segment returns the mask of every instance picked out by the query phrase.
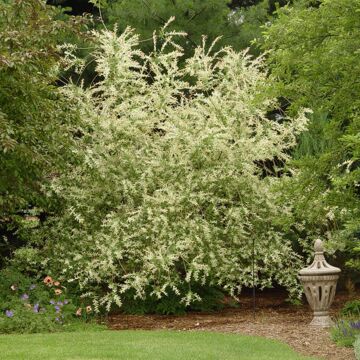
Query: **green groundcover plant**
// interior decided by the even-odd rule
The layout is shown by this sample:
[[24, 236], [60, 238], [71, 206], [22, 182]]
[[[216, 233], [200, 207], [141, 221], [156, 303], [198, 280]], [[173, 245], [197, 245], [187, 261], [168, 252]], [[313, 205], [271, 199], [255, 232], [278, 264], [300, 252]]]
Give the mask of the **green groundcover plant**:
[[[121, 307], [124, 294], [132, 290], [134, 298], [144, 298], [147, 294], [161, 298], [171, 291], [180, 296], [178, 300], [186, 305], [201, 298], [191, 284], [217, 286], [233, 295], [238, 294], [243, 286], [252, 286], [252, 257], [255, 262], [255, 287], [270, 287], [275, 283], [281, 284], [294, 296], [301, 294], [296, 275], [303, 261], [292, 249], [291, 242], [284, 238], [276, 218], [288, 209], [275, 203], [277, 194], [271, 189], [283, 179], [275, 176], [263, 177], [265, 165], [276, 158], [278, 164], [288, 160], [288, 149], [295, 145], [297, 135], [305, 129], [307, 121], [303, 111], [295, 118], [268, 119], [267, 113], [277, 107], [276, 101], [267, 95], [268, 80], [261, 59], [252, 60], [245, 52], [238, 53], [227, 47], [213, 54], [205, 40], [180, 68], [184, 49], [175, 41], [184, 33], [167, 31], [166, 26], [154, 38], [153, 52], [147, 55], [138, 49], [139, 38], [129, 27], [120, 36], [110, 31], [93, 32], [94, 48], [93, 55], [100, 81], [87, 88], [72, 83], [63, 88], [63, 92], [75, 106], [83, 124], [76, 151], [83, 160], [68, 173], [54, 178], [49, 193], [54, 192], [61, 200], [63, 205], [58, 214], [48, 221], [48, 227], [38, 233], [35, 247], [18, 251], [18, 258], [49, 269], [70, 281], [78, 283], [84, 295], [91, 298], [97, 311], [104, 304], [109, 311], [113, 303]], [[65, 61], [81, 68], [73, 47], [64, 45]]]
[[350, 301], [345, 304], [341, 311], [341, 314], [347, 316], [358, 316], [360, 319], [360, 300], [352, 300], [354, 301]]

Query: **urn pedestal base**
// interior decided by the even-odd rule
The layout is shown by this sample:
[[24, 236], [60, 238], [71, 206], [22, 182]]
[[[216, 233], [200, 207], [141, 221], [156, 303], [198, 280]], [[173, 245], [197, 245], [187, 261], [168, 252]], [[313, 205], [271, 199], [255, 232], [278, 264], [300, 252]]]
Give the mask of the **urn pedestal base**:
[[325, 328], [331, 327], [335, 324], [334, 323], [330, 317], [327, 312], [325, 313], [320, 313], [318, 314], [314, 313], [314, 316], [310, 324], [310, 326], [322, 327]]

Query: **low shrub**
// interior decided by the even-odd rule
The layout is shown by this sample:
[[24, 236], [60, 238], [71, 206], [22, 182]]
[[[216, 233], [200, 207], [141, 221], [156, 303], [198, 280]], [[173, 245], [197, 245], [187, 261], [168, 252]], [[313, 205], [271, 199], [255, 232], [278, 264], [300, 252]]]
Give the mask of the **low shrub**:
[[350, 301], [345, 304], [341, 311], [341, 314], [345, 316], [356, 316], [360, 318], [360, 300], [353, 300], [355, 301]]
[[[43, 308], [39, 311], [33, 309], [31, 304], [25, 304], [11, 305], [11, 310], [6, 310], [4, 315], [0, 315], [0, 333], [6, 334], [9, 333], [26, 333], [49, 332], [54, 332], [58, 326], [53, 319], [55, 314], [48, 312], [49, 309]], [[29, 308], [24, 306], [29, 305]], [[57, 320], [60, 321], [60, 318]]]
[[70, 297], [65, 286], [58, 281], [49, 276], [43, 277], [42, 281], [37, 281], [12, 268], [8, 268], [0, 271], [0, 333], [24, 333], [47, 332], [60, 331], [65, 324], [69, 324], [76, 316], [80, 319], [87, 319], [92, 311], [90, 306], [84, 308], [77, 306], [77, 301]]
[[357, 336], [360, 336], [360, 319], [342, 319], [337, 321], [335, 325], [332, 329], [331, 334], [333, 340], [337, 345], [349, 347], [353, 346]]

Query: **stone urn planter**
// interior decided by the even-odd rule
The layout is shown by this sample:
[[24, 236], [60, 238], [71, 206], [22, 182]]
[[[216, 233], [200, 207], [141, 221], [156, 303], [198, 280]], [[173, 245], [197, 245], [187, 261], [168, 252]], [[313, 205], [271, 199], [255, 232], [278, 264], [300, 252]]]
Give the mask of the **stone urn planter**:
[[328, 312], [329, 308], [333, 301], [335, 295], [337, 282], [341, 271], [339, 268], [332, 266], [326, 262], [324, 255], [323, 243], [319, 239], [315, 241], [314, 250], [315, 248], [315, 257], [313, 263], [299, 272], [299, 278], [303, 286], [306, 297], [314, 314], [314, 316], [310, 324], [311, 326], [329, 327], [333, 324]]

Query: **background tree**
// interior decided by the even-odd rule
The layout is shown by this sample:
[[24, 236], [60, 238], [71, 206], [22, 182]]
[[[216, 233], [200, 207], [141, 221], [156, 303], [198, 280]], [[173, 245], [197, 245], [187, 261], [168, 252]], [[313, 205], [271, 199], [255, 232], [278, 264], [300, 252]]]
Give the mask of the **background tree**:
[[144, 0], [130, 1], [109, 1], [104, 13], [107, 23], [117, 25], [120, 32], [124, 31], [127, 25], [135, 28], [143, 40], [142, 49], [150, 52], [152, 44], [152, 35], [154, 30], [163, 26], [171, 16], [175, 16], [176, 20], [172, 24], [172, 29], [184, 31], [188, 34], [182, 42], [187, 54], [192, 49], [201, 43], [201, 36], [206, 34], [211, 42], [221, 35], [224, 37], [219, 44], [237, 43], [234, 40], [238, 33], [238, 28], [229, 20], [230, 8], [227, 6], [228, 0], [191, 1], [185, 0], [175, 0], [177, 1], [168, 0], [150, 1]]
[[[153, 31], [164, 25], [171, 16], [175, 16], [176, 20], [172, 24], [172, 29], [184, 31], [188, 34], [181, 44], [185, 50], [185, 56], [189, 56], [196, 46], [200, 44], [202, 35], [207, 35], [210, 42], [219, 36], [223, 37], [216, 46], [231, 45], [235, 50], [243, 49], [250, 46], [256, 28], [255, 36], [260, 36], [260, 26], [266, 22], [268, 17], [269, 5], [268, 1], [239, 1], [217, 0], [204, 1], [170, 0], [149, 1], [145, 0], [125, 1], [110, 0], [106, 1], [92, 1], [101, 8], [105, 25], [111, 28], [115, 23], [121, 33], [128, 25], [135, 28], [141, 37], [141, 48], [146, 52], [151, 50], [151, 41]], [[244, 16], [244, 10], [252, 7], [254, 8], [252, 12]], [[243, 9], [243, 13], [238, 16], [233, 16], [239, 9]], [[257, 3], [261, 3], [261, 7], [254, 7]]]
[[[44, 185], [63, 168], [70, 156], [71, 130], [75, 128], [74, 118], [67, 104], [61, 96], [56, 85], [61, 64], [59, 52], [57, 46], [65, 37], [69, 42], [82, 22], [64, 16], [60, 10], [46, 6], [44, 2], [39, 0], [0, 1], [0, 165], [1, 169], [0, 182], [0, 250], [2, 255], [7, 255], [21, 243], [21, 233], [25, 228], [24, 224], [37, 224], [38, 218], [30, 216], [39, 214], [39, 208], [45, 209], [48, 205], [48, 200], [44, 195]], [[24, 221], [24, 216], [36, 222]]]
[[174, 1], [166, 0], [149, 2], [145, 0], [128, 1], [108, 0], [48, 0], [49, 4], [62, 6], [69, 14], [80, 15], [86, 12], [95, 16], [100, 29], [106, 27], [111, 28], [116, 24], [120, 32], [124, 31], [127, 25], [132, 26], [142, 35], [141, 48], [145, 51], [151, 51], [151, 39], [153, 31], [157, 29], [171, 16], [175, 16], [177, 20], [173, 23], [173, 28], [188, 32], [188, 36], [181, 45], [185, 48], [187, 57], [201, 39], [202, 35], [208, 34], [212, 40], [221, 35], [223, 39], [217, 44], [222, 45], [230, 45], [236, 49], [244, 49], [249, 47], [252, 54], [258, 55], [260, 51], [259, 47], [252, 43], [262, 37], [262, 31], [261, 27], [271, 19], [276, 7], [285, 5], [288, 1], [262, 0], [234, 0], [230, 1], [218, 0], [210, 2], [190, 1]]
[[308, 132], [300, 136], [299, 145], [295, 152], [297, 160], [293, 163], [301, 175], [289, 184], [288, 190], [293, 202], [294, 218], [290, 221], [297, 230], [297, 236], [308, 241], [319, 235], [327, 239], [331, 248], [348, 251], [349, 264], [359, 264], [355, 252], [359, 247], [359, 189], [360, 171], [359, 167], [360, 91], [360, 84], [357, 80], [360, 75], [359, 38], [360, 34], [359, 0], [324, 0], [322, 1], [302, 1], [280, 9], [275, 20], [268, 30], [265, 38], [264, 49], [269, 51], [268, 60], [273, 77], [278, 81], [276, 92], [286, 100], [290, 112], [295, 111], [300, 107], [305, 106], [312, 108], [314, 112]]

